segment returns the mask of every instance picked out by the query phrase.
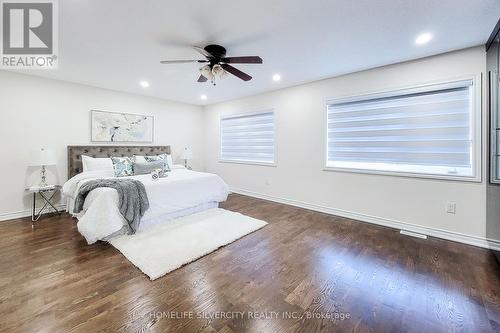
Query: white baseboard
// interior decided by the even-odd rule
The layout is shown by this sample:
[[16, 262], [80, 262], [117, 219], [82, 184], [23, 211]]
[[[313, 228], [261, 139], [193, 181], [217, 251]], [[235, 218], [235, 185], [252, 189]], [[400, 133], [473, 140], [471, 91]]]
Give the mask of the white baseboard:
[[498, 251], [500, 251], [500, 241], [445, 230], [417, 225], [381, 217], [334, 208], [299, 201], [295, 200], [267, 195], [241, 189], [231, 188], [231, 192], [271, 201], [290, 205], [329, 214], [384, 226], [400, 230], [404, 230], [429, 236], [457, 242]]
[[428, 239], [428, 236], [424, 234], [417, 233], [405, 230], [400, 230], [400, 234], [417, 238], [424, 239]]
[[[5, 213], [0, 213], [0, 222], [15, 219], [26, 217], [30, 217], [32, 213], [32, 209], [27, 209], [21, 211]], [[58, 204], [54, 206], [61, 212], [64, 212], [66, 209], [66, 205], [64, 204]], [[44, 215], [46, 213], [50, 213], [55, 212], [53, 208], [49, 207], [44, 211]], [[37, 207], [37, 212], [39, 208], [40, 207]]]
[[[404, 230], [429, 236], [448, 240], [493, 250], [500, 251], [500, 241], [440, 229], [422, 226], [380, 217], [319, 205], [304, 202], [295, 200], [267, 195], [241, 189], [231, 188], [231, 192], [271, 201], [290, 205], [333, 215], [335, 215], [384, 226], [400, 230]], [[31, 208], [17, 212], [5, 213], [0, 213], [0, 221], [4, 221], [31, 216]], [[55, 207], [60, 211], [65, 211], [67, 205], [63, 204], [59, 204]], [[45, 212], [54, 212], [52, 207]]]

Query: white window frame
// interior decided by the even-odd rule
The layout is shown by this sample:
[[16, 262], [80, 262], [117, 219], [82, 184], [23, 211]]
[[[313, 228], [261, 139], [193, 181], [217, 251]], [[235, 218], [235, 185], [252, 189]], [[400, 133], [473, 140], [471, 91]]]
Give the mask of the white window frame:
[[[218, 154], [218, 162], [223, 163], [241, 164], [248, 165], [262, 166], [273, 167], [277, 167], [277, 133], [276, 114], [274, 108], [267, 109], [260, 109], [257, 111], [229, 114], [224, 114], [219, 117], [219, 136], [218, 143], [219, 141]], [[271, 112], [273, 113], [274, 137], [274, 162], [266, 162], [250, 161], [238, 160], [222, 159], [222, 121], [223, 119], [239, 117], [260, 115], [261, 114], [269, 113]]]
[[497, 172], [497, 154], [498, 150], [497, 143], [498, 138], [497, 131], [497, 126], [499, 114], [500, 110], [498, 110], [498, 95], [499, 87], [500, 71], [491, 71], [489, 79], [490, 81], [490, 103], [489, 107], [490, 111], [490, 157], [490, 183], [495, 184], [500, 184], [500, 176]]
[[[323, 171], [330, 171], [392, 176], [420, 178], [449, 180], [471, 182], [482, 182], [482, 169], [481, 165], [482, 145], [482, 74], [469, 76], [403, 87], [394, 89], [377, 91], [361, 94], [353, 95], [337, 98], [330, 98], [325, 100], [324, 113], [324, 134]], [[340, 103], [365, 100], [366, 99], [380, 98], [397, 95], [402, 95], [411, 92], [425, 91], [434, 86], [443, 85], [451, 85], [459, 83], [465, 81], [471, 81], [473, 86], [471, 90], [472, 96], [471, 128], [473, 132], [471, 136], [473, 141], [472, 146], [472, 176], [455, 176], [452, 174], [448, 175], [399, 171], [393, 171], [346, 167], [333, 167], [328, 165], [328, 105], [335, 103]]]

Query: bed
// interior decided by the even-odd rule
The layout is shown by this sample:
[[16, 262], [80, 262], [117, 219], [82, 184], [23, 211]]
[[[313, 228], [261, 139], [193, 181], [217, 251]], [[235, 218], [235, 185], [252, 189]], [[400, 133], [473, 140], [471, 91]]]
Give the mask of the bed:
[[[91, 191], [85, 200], [82, 212], [73, 215], [74, 201], [81, 185], [90, 180], [104, 178], [114, 178], [114, 175], [104, 172], [83, 172], [82, 155], [98, 158], [103, 157], [132, 157], [133, 155], [148, 156], [163, 154], [170, 154], [170, 146], [68, 146], [68, 180], [63, 187], [63, 193], [67, 200], [67, 211], [78, 219], [77, 228], [90, 245], [99, 240], [108, 240], [117, 234], [127, 222], [120, 213], [118, 207], [118, 194], [116, 190], [109, 188], [98, 188]], [[168, 177], [152, 180], [151, 175], [143, 175], [119, 177], [138, 180], [144, 184], [148, 197], [150, 206], [143, 216], [137, 232], [141, 232], [159, 223], [167, 223], [173, 219], [216, 207], [221, 202], [225, 201], [229, 192], [227, 184], [217, 175], [208, 173], [192, 171], [178, 165], [170, 171]]]

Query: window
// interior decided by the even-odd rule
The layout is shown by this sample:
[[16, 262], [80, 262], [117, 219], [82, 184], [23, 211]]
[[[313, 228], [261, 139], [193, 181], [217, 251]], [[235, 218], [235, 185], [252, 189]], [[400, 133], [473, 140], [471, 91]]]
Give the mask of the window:
[[470, 180], [479, 180], [480, 128], [480, 107], [476, 107], [474, 79], [427, 86], [359, 97], [332, 101], [327, 104], [327, 134], [326, 167], [361, 172], [399, 174], [426, 177], [446, 178]]
[[264, 164], [275, 164], [274, 123], [274, 112], [269, 111], [259, 113], [221, 117], [220, 136], [220, 157], [222, 161]]
[[490, 73], [490, 137], [490, 182], [493, 183], [500, 184], [500, 113], [500, 109], [499, 105], [500, 101], [499, 97], [500, 87], [500, 72], [493, 69]]

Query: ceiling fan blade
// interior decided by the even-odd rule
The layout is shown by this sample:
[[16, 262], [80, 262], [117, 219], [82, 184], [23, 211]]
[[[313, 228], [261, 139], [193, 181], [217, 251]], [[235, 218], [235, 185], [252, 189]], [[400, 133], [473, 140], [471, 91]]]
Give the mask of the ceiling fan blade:
[[195, 62], [199, 63], [208, 62], [207, 60], [163, 60], [165, 61], [160, 61], [161, 64], [168, 64], [185, 63], [191, 63]]
[[201, 75], [200, 76], [197, 81], [198, 82], [206, 82], [208, 80], [205, 76]]
[[204, 56], [208, 58], [213, 56], [203, 48], [198, 46], [193, 46], [194, 49], [198, 52]]
[[243, 64], [260, 64], [264, 61], [258, 56], [241, 56], [237, 57], [226, 57], [221, 59], [222, 62], [229, 63], [233, 63], [238, 64], [236, 63]]
[[252, 79], [253, 78], [249, 75], [245, 73], [230, 65], [226, 64], [221, 64], [222, 68], [226, 71], [232, 74], [245, 81], [248, 81]]

